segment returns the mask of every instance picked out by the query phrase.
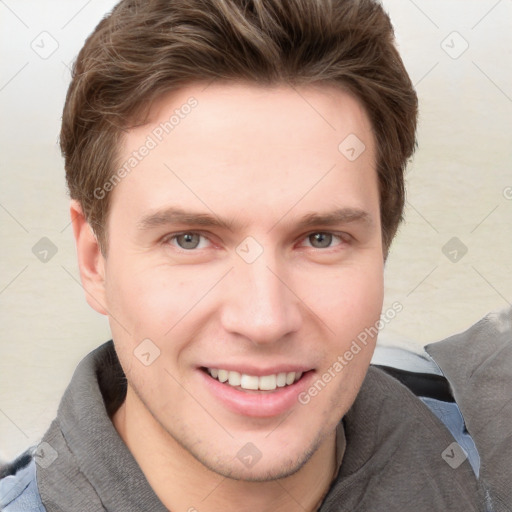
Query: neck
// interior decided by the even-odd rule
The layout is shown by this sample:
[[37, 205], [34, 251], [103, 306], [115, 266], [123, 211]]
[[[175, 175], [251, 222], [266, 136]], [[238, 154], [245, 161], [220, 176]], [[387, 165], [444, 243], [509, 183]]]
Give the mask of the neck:
[[165, 507], [170, 510], [180, 510], [192, 512], [250, 512], [256, 510], [260, 512], [313, 512], [317, 510], [333, 478], [336, 466], [336, 437], [335, 432], [322, 442], [316, 451], [300, 470], [288, 477], [264, 482], [254, 482], [230, 479], [214, 472], [204, 466], [170, 436], [153, 417], [128, 385], [126, 400], [112, 418], [115, 428], [136, 460], [153, 490]]

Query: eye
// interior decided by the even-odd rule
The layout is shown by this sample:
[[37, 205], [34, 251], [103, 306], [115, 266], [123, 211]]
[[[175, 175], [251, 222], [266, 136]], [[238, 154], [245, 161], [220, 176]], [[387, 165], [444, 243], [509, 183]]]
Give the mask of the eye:
[[[307, 240], [311, 247], [319, 249], [331, 248], [332, 247], [347, 242], [342, 237], [328, 232], [316, 232], [308, 235], [304, 241], [304, 244]], [[337, 241], [339, 242], [332, 246], [332, 243]]]
[[208, 239], [199, 233], [193, 232], [187, 232], [171, 235], [165, 239], [165, 242], [184, 250], [188, 250], [201, 249], [207, 247], [208, 243]]

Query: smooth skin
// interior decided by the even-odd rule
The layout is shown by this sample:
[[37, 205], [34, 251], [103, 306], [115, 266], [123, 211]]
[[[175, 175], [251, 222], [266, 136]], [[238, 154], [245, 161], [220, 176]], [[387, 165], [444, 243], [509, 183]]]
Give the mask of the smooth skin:
[[[82, 281], [90, 306], [108, 317], [116, 349], [128, 381], [127, 399], [111, 419], [163, 504], [172, 511], [226, 512], [309, 511], [317, 509], [335, 474], [335, 428], [356, 398], [371, 360], [375, 338], [305, 406], [297, 400], [276, 414], [257, 415], [236, 412], [213, 392], [203, 367], [224, 368], [249, 367], [263, 372], [287, 365], [307, 370], [308, 387], [318, 380], [349, 347], [360, 332], [378, 322], [382, 307], [384, 258], [382, 243], [374, 139], [369, 118], [359, 102], [344, 90], [330, 85], [262, 87], [244, 83], [193, 84], [165, 96], [152, 106], [147, 123], [128, 130], [118, 155], [121, 163], [146, 142], [148, 136], [193, 96], [198, 104], [161, 140], [113, 190], [107, 223], [108, 249], [105, 258], [78, 204], [72, 201], [71, 210]], [[355, 134], [367, 148], [352, 162], [337, 147], [349, 134]], [[139, 344], [148, 338], [161, 354], [147, 367], [136, 355]], [[250, 442], [261, 454], [260, 460], [250, 468], [236, 454]], [[172, 217], [178, 209], [208, 215], [219, 223]], [[325, 215], [341, 210], [334, 222], [316, 218], [306, 225], [300, 221], [309, 214]], [[263, 252], [250, 264], [241, 256], [240, 247]]]

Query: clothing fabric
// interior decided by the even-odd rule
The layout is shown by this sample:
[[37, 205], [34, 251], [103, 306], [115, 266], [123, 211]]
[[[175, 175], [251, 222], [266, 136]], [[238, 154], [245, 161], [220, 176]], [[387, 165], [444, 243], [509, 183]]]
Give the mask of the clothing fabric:
[[[455, 467], [448, 465], [442, 454], [454, 441], [449, 431], [427, 406], [400, 383], [380, 370], [370, 367], [354, 405], [339, 424], [337, 431], [338, 473], [320, 507], [320, 512], [424, 511], [443, 510], [467, 512], [485, 510], [484, 498], [468, 460]], [[28, 470], [28, 475], [35, 473], [39, 496], [34, 499], [32, 508], [22, 508], [21, 500], [27, 500], [30, 493], [24, 491], [7, 505], [4, 495], [0, 495], [5, 511], [32, 510], [51, 512], [142, 512], [166, 512], [165, 508], [149, 485], [140, 468], [113, 426], [110, 416], [123, 401], [126, 391], [126, 381], [112, 343], [108, 342], [91, 353], [79, 364], [59, 407], [58, 415], [43, 438], [38, 455]]]
[[10, 475], [0, 480], [0, 510], [7, 512], [46, 512], [42, 503], [37, 485], [36, 474], [36, 463], [34, 458], [30, 458], [28, 464], [20, 468], [14, 475]]
[[495, 512], [512, 512], [512, 306], [502, 310], [490, 313], [467, 330], [436, 343], [427, 345], [425, 349], [436, 362], [452, 386], [455, 399], [463, 415], [467, 429], [474, 441], [481, 460], [479, 477], [482, 485], [486, 490], [490, 505]]
[[437, 400], [427, 397], [419, 397], [440, 420], [441, 420], [451, 433], [456, 441], [463, 450], [463, 455], [467, 456], [470, 463], [477, 478], [479, 478], [480, 464], [480, 457], [473, 439], [468, 432], [462, 415], [459, 408], [456, 403]]

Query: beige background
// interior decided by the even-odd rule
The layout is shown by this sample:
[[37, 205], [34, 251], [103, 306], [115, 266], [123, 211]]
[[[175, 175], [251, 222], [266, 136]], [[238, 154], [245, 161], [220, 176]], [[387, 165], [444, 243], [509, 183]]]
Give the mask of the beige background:
[[[404, 308], [383, 330], [380, 341], [418, 350], [424, 345], [466, 328], [489, 311], [507, 306], [512, 300], [512, 60], [512, 0], [388, 0], [384, 3], [394, 22], [401, 51], [420, 98], [419, 150], [407, 173], [408, 199], [406, 218], [386, 265], [386, 309], [398, 300]], [[62, 162], [57, 146], [61, 110], [69, 77], [68, 68], [88, 33], [115, 2], [104, 0], [4, 0], [0, 2], [0, 224], [1, 248], [0, 300], [2, 335], [0, 343], [0, 458], [11, 458], [41, 437], [55, 415], [57, 405], [78, 361], [90, 350], [109, 338], [108, 322], [87, 306], [79, 281], [68, 214]], [[34, 256], [33, 247], [43, 237], [49, 238], [58, 252], [45, 263]], [[455, 236], [454, 245], [444, 245]]]

